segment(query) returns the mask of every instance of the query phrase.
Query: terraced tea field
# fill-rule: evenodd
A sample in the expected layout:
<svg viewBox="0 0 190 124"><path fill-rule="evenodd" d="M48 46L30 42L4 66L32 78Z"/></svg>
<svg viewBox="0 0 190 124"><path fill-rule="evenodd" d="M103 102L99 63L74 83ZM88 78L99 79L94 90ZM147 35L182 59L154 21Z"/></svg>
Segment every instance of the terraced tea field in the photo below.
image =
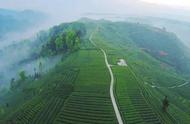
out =
<svg viewBox="0 0 190 124"><path fill-rule="evenodd" d="M153 124L161 124L161 121L159 117L158 116L147 102L143 96L142 92L139 86L137 81L131 73L128 68L118 67L113 67L114 73L116 77L116 92L118 99L119 106L126 123L131 124L135 124L133 123L140 124L138 123Z"/></svg>
<svg viewBox="0 0 190 124"><path fill-rule="evenodd" d="M98 39L98 43L97 47L101 47L103 51L104 47L107 50L109 59L113 65L111 67L113 70L115 81L115 95L119 109L122 115L122 118L125 123L133 124L137 124L141 123L144 124L161 124L163 123L172 124L169 117L166 120L161 117L153 106L148 102L147 98L145 98L144 93L145 92L146 92L142 86L142 82L139 82L135 76L130 70L128 66L120 66L116 64L119 59L122 55L123 54L119 55L117 50L114 55L114 53L110 54L110 51L114 51L110 49L109 45L103 44L100 39ZM102 37L97 37L100 38Z"/></svg>
<svg viewBox="0 0 190 124"><path fill-rule="evenodd" d="M37 80L30 81L20 92L28 90L32 91L24 104L22 104L6 117L6 123L3 119L0 123L5 124L119 124L189 124L190 119L189 116L190 111L189 107L190 103L187 99L189 96L188 92L189 84L187 79L177 73L174 68L167 65L145 52L132 41L126 31L125 26L135 28L130 24L117 23L107 22L102 20L96 22L90 21L86 23L87 33L80 45L80 49L75 50L71 49L68 53L64 54L62 59L58 65L52 70ZM163 97L168 94L169 101L169 107L167 113L161 110ZM135 34L135 29L131 31ZM174 85L177 87L169 88ZM164 69L161 65L165 65ZM9 104L6 104L8 109ZM0 109L1 114L3 109Z"/></svg>
<svg viewBox="0 0 190 124"><path fill-rule="evenodd" d="M62 77L60 80L62 81L60 82L50 82L50 83L52 86L47 86L43 92L41 92L37 98L33 99L24 105L23 106L18 112L15 112L15 113L8 122L12 123L25 124L29 124L34 123L32 124L43 123L53 123L54 120L57 114L60 110L68 96L70 95L73 90L72 83L74 83L75 80L77 75L78 75L78 70L69 69L69 70L66 69L65 71L61 73ZM54 86L53 90L52 87L53 86Z"/></svg>
<svg viewBox="0 0 190 124"><path fill-rule="evenodd" d="M59 114L57 120L56 118L56 123L61 124L61 123L68 124L66 123L71 123L76 124L74 123L85 124L93 123L100 124L109 124L113 123L114 124L116 123L115 116L114 112L113 111L111 102L109 96L105 96L101 94L87 93L82 93L76 92L72 94L65 104L63 109L62 110Z"/></svg>
<svg viewBox="0 0 190 124"><path fill-rule="evenodd" d="M60 123L69 124L87 124L91 123L98 124L113 124L117 123L117 122L114 111L112 105L109 93L110 79L104 60L104 56L100 50L81 50L75 59L78 63L75 63L75 65L80 65L80 72L75 85L74 91L69 97L57 117L55 123L62 124Z"/></svg>

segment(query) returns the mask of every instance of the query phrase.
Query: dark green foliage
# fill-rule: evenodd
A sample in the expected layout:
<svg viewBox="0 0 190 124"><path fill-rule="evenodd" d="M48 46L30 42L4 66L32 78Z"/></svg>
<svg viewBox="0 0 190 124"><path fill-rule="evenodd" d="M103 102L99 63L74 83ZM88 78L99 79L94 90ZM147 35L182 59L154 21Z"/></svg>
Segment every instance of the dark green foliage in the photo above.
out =
<svg viewBox="0 0 190 124"><path fill-rule="evenodd" d="M56 26L51 29L50 28L49 38L48 42L42 46L42 48L41 52L42 56L53 55L54 55L61 52L75 51L75 50L79 49L81 40L82 40L86 32L85 29L84 25L79 23L70 23L66 24L62 24L58 26Z"/></svg>
<svg viewBox="0 0 190 124"><path fill-rule="evenodd" d="M25 71L21 71L19 74L20 79L21 81L25 81L27 77L26 76Z"/></svg>
<svg viewBox="0 0 190 124"><path fill-rule="evenodd" d="M10 90L14 90L15 86L15 80L16 79L12 78L10 84Z"/></svg>

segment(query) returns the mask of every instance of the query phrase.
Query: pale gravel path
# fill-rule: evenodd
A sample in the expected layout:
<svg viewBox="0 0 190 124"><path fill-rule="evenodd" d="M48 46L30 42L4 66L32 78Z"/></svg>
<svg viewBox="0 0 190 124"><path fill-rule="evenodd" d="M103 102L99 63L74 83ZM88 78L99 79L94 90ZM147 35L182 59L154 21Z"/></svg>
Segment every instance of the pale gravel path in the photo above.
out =
<svg viewBox="0 0 190 124"><path fill-rule="evenodd" d="M106 65L109 71L111 77L110 86L110 95L113 107L117 118L119 124L123 124L123 122L120 112L118 108L114 94L114 78L112 70L110 64L108 62L107 55L105 51L103 50L105 49L99 48L102 52L104 55ZM93 35L93 33L92 33L89 39L92 44L96 47L98 48L98 46L94 43L92 39Z"/></svg>

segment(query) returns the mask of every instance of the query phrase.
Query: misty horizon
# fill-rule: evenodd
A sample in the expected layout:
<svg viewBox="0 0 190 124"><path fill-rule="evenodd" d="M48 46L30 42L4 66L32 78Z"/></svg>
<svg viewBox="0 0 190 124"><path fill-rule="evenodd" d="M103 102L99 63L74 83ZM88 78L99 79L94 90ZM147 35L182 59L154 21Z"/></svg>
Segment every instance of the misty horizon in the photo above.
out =
<svg viewBox="0 0 190 124"><path fill-rule="evenodd" d="M66 21L72 21L77 20L86 15L86 13L112 13L127 16L147 16L166 17L171 16L169 17L177 19L182 19L188 21L190 18L188 13L190 13L190 5L188 1L184 0L180 1L181 4L178 4L177 0L164 0L167 2L163 2L163 0L102 0L88 0L90 1L82 0L69 0L71 1L63 0L58 0L46 2L45 0L40 1L36 0L32 1L18 0L11 1L13 0L7 0L5 1L1 1L0 8L16 10L22 11L23 10L33 10L42 12L47 14L56 23L58 23Z"/></svg>

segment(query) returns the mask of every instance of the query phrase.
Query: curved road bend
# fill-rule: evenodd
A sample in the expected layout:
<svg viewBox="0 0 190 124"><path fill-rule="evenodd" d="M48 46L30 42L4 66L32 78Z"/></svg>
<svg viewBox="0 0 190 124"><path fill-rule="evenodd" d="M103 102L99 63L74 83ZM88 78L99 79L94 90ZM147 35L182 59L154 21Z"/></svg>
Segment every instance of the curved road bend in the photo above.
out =
<svg viewBox="0 0 190 124"><path fill-rule="evenodd" d="M112 70L109 63L108 62L107 55L105 51L101 48L99 48L102 52L104 55L106 65L109 71L111 77L110 88L110 95L113 107L117 118L119 124L123 124L123 122L120 112L118 108L114 94L114 78ZM96 47L98 48L98 46L93 42L92 38L94 33L92 33L89 39L92 44Z"/></svg>

